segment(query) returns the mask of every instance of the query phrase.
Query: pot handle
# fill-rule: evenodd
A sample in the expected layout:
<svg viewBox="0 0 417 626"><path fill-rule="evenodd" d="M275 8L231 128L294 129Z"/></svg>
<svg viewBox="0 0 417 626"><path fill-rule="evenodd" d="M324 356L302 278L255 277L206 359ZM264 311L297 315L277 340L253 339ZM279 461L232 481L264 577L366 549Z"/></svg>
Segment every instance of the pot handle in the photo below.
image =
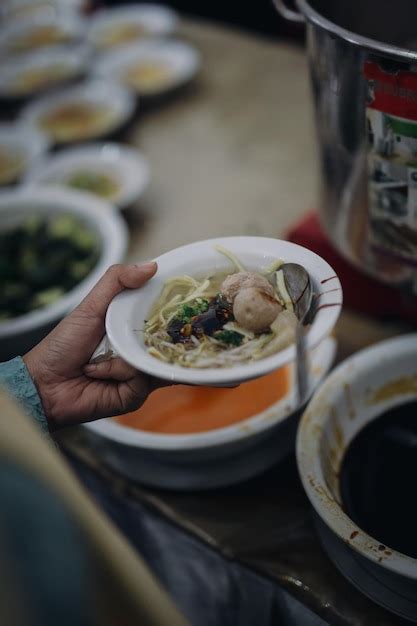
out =
<svg viewBox="0 0 417 626"><path fill-rule="evenodd" d="M301 22L305 22L304 16L300 13L296 11L289 9L286 5L284 0L272 0L275 7L280 15L284 18L289 21L301 23Z"/></svg>

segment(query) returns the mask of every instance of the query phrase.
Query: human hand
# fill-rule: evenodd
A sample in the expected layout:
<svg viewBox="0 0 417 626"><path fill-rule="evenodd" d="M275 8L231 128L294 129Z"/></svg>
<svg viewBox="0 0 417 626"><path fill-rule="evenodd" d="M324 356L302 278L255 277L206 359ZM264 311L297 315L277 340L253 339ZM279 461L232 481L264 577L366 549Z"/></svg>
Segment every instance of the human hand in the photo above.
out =
<svg viewBox="0 0 417 626"><path fill-rule="evenodd" d="M55 329L30 351L23 358L40 396L49 425L52 430L61 427L132 411L141 405L153 389L159 386L159 381L139 372L119 358L110 359L93 365L89 363L92 354L105 333L105 315L111 300L124 289L139 288L151 278L157 270L157 263L149 263L141 266L133 265L117 265L110 267L90 293L76 309L57 325Z"/></svg>

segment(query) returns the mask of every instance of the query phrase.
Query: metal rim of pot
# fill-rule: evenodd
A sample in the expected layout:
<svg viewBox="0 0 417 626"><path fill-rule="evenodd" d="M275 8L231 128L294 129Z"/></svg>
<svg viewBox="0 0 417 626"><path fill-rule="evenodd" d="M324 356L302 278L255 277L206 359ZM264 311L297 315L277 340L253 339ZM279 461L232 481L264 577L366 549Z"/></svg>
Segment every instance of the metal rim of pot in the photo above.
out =
<svg viewBox="0 0 417 626"><path fill-rule="evenodd" d="M348 30L338 25L327 19L310 6L307 0L296 0L296 6L299 11L288 8L284 0L272 0L275 7L279 14L286 20L299 23L305 23L306 20L340 38L356 46L394 58L407 62L417 62L417 52L409 49L389 44L363 36Z"/></svg>

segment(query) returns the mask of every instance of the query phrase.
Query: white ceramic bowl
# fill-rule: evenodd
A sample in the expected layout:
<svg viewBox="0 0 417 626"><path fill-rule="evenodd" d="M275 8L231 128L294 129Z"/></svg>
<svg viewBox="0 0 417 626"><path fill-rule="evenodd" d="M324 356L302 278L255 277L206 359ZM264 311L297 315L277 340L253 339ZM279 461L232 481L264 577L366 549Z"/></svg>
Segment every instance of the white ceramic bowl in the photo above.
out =
<svg viewBox="0 0 417 626"><path fill-rule="evenodd" d="M37 159L43 155L47 150L49 146L49 142L45 135L39 131L21 124L12 124L4 123L0 125L0 151L17 153L22 160L21 167L16 177L11 180L6 181L2 184L10 184L24 175L24 173L33 163Z"/></svg>
<svg viewBox="0 0 417 626"><path fill-rule="evenodd" d="M177 435L151 433L123 426L110 418L89 423L84 426L94 435L94 444L99 446L103 457L107 463L131 479L156 487L185 490L218 488L245 480L265 470L285 457L293 450L299 413L294 385L290 385L287 395L260 413L233 425L201 433ZM332 364L335 352L335 341L328 337L311 353L312 371L310 393L315 389Z"/></svg>
<svg viewBox="0 0 417 626"><path fill-rule="evenodd" d="M106 331L111 344L128 363L151 375L171 381L202 385L222 385L235 384L264 375L294 360L295 356L295 345L291 346L275 354L260 360L225 368L193 369L163 362L148 354L143 338L144 322L168 278L184 274L199 276L216 271L234 270L232 264L214 248L218 243L234 253L248 270L262 270L278 259L303 265L308 271L321 306L306 336L307 347L309 351L331 333L341 310L342 296L341 285L334 271L324 260L314 253L293 243L274 239L258 237L229 237L203 241L187 245L168 252L157 258L158 271L155 277L139 290L125 291L113 300L108 310L106 321Z"/></svg>
<svg viewBox="0 0 417 626"><path fill-rule="evenodd" d="M60 46L54 47L48 47L27 55L21 55L4 61L0 66L0 98L5 99L13 99L26 98L59 87L81 76L85 73L88 59L88 49L83 45L67 47ZM15 85L20 76L24 76L27 72L40 70L44 72L57 66L62 67L65 72L65 74L53 81L42 86L34 87L21 92L17 91Z"/></svg>
<svg viewBox="0 0 417 626"><path fill-rule="evenodd" d="M73 11L64 11L60 12L44 10L31 13L20 19L4 22L0 31L0 58L10 55L28 54L58 43L51 44L46 43L39 46L33 46L23 50L17 50L14 48L19 40L29 35L39 29L51 27L56 28L64 34L65 38L62 42L62 45L72 44L81 41L84 35L85 29L85 24L83 19Z"/></svg>
<svg viewBox="0 0 417 626"><path fill-rule="evenodd" d="M178 17L176 13L167 7L155 4L140 4L138 5L126 5L98 11L90 18L88 33L87 37L89 42L97 48L103 51L114 46L106 46L102 44L102 35L111 28L127 25L137 25L145 31L140 37L117 43L117 46L124 45L131 43L136 40L141 40L146 37L165 36L171 34L176 28L178 21Z"/></svg>
<svg viewBox="0 0 417 626"><path fill-rule="evenodd" d="M62 106L72 103L87 103L91 105L106 106L111 109L112 115L105 128L90 133L83 138L69 139L63 143L77 143L86 140L106 136L118 129L131 118L135 109L135 98L132 93L121 85L106 80L92 79L78 85L39 98L28 104L21 113L21 118L24 123L36 128L40 128L42 116L52 112ZM51 142L55 138L51 136Z"/></svg>
<svg viewBox="0 0 417 626"><path fill-rule="evenodd" d="M17 225L32 214L53 215L62 213L74 215L96 232L101 248L99 261L90 274L74 288L53 304L10 320L0 321L0 358L2 359L18 354L32 345L54 324L76 306L87 294L110 265L121 262L126 252L128 237L125 223L118 214L110 205L90 194L50 187L44 188L43 187L0 192L0 229L4 230Z"/></svg>
<svg viewBox="0 0 417 626"><path fill-rule="evenodd" d="M119 187L114 197L107 200L119 208L126 208L139 199L149 184L150 178L150 170L147 160L138 150L121 144L106 142L102 143L93 143L78 147L68 148L58 153L37 161L27 174L24 181L26 185L41 184L48 184L68 186L67 181L72 174L81 170L106 174L114 178Z"/></svg>
<svg viewBox="0 0 417 626"><path fill-rule="evenodd" d="M180 41L166 40L149 40L149 41L121 47L114 51L102 55L94 67L95 72L100 76L108 76L125 84L138 91L143 96L153 96L168 92L190 81L196 74L200 66L200 55L197 50L188 44ZM166 69L167 75L160 82L142 89L129 84L125 74L131 68L141 64L159 64Z"/></svg>
<svg viewBox="0 0 417 626"><path fill-rule="evenodd" d="M381 550L381 543L367 534L350 519L342 508L339 481L339 471L346 451L351 441L365 425L391 408L417 399L417 334L400 337L377 344L352 356L336 368L313 397L301 421L297 441L297 453L298 465L303 485L317 515L319 532L325 548L333 562L352 583L376 602L406 618L417 622L417 561L388 547ZM414 476L405 477L410 483L410 506L415 506ZM391 393L381 394L379 400L375 393L391 386Z"/></svg>

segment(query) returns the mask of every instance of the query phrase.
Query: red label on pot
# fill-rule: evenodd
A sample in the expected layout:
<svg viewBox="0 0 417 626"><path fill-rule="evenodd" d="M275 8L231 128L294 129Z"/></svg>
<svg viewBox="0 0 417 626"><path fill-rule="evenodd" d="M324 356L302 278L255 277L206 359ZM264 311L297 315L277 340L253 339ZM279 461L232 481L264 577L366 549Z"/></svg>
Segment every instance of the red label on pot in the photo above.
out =
<svg viewBox="0 0 417 626"><path fill-rule="evenodd" d="M397 116L417 121L417 74L409 71L398 71L394 73L390 73L382 69L378 64L371 62L366 62L364 66L364 73L368 83L367 106L372 108Z"/></svg>

